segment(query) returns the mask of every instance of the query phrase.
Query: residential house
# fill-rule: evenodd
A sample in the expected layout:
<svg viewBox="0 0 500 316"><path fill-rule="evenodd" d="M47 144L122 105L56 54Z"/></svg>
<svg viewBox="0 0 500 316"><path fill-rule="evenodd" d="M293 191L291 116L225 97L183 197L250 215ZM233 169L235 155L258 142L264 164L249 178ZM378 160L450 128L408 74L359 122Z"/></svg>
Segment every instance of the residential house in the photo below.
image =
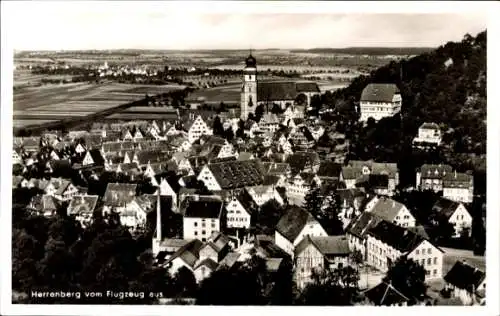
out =
<svg viewBox="0 0 500 316"><path fill-rule="evenodd" d="M294 174L301 172L308 172L317 173L320 166L320 160L318 154L315 152L309 152L299 151L293 154L292 154L287 157L285 162L289 164L292 172Z"/></svg>
<svg viewBox="0 0 500 316"><path fill-rule="evenodd" d="M320 237L307 235L296 247L294 252L295 264L295 278L298 288L304 288L306 284L312 281L311 277L314 271L339 269L345 267L349 264L349 255L350 253L346 236L330 236Z"/></svg>
<svg viewBox="0 0 500 316"><path fill-rule="evenodd" d="M382 306L407 306L410 298L407 297L398 290L390 283L388 283L383 281L375 286L365 291L364 295L367 299L369 305Z"/></svg>
<svg viewBox="0 0 500 316"><path fill-rule="evenodd" d="M134 199L136 195L137 184L113 183L109 183L103 198L104 205L103 208L103 212L104 214L108 213L112 211L119 213L127 209L127 207Z"/></svg>
<svg viewBox="0 0 500 316"><path fill-rule="evenodd" d="M363 89L360 100L360 110L361 114L360 119L361 122L366 122L370 117L377 121L385 117L392 117L401 111L402 100L400 91L395 84L370 83Z"/></svg>
<svg viewBox="0 0 500 316"><path fill-rule="evenodd" d="M446 174L443 178L443 197L447 198L454 201L465 203L472 203L474 194L473 176L467 173L458 173L455 171L454 173L450 173Z"/></svg>
<svg viewBox="0 0 500 316"><path fill-rule="evenodd" d="M252 199L251 195L244 190L240 190L240 192L232 195L226 205L226 219L227 223L226 224L227 228L250 228L252 223L252 215L258 210L258 206Z"/></svg>
<svg viewBox="0 0 500 316"><path fill-rule="evenodd" d="M302 240L306 236L316 236L321 237L327 236L326 232L319 222L307 211L303 208L292 206L287 209L285 213L280 219L276 227L275 234L275 243L288 254L293 257L295 248Z"/></svg>
<svg viewBox="0 0 500 316"><path fill-rule="evenodd" d="M253 186L246 187L246 190L253 200L259 207L271 200L276 200L280 205L284 205L284 200L273 185L259 185Z"/></svg>
<svg viewBox="0 0 500 316"><path fill-rule="evenodd" d="M369 229L375 226L382 221L382 218L376 217L373 213L365 212L358 217L349 223L346 229L346 234L348 241L349 248L351 252L358 252L362 254L364 260L366 260L367 254L367 250L366 246L367 240L367 233Z"/></svg>
<svg viewBox="0 0 500 316"><path fill-rule="evenodd" d="M437 146L441 145L442 135L441 131L439 127L436 123L423 123L419 128L417 137L415 137L413 141L413 145L417 147Z"/></svg>
<svg viewBox="0 0 500 316"><path fill-rule="evenodd" d="M78 189L72 184L70 180L59 178L51 178L48 183L44 190L47 195L54 196L56 199L64 201L71 200L72 196L78 193Z"/></svg>
<svg viewBox="0 0 500 316"><path fill-rule="evenodd" d="M442 218L453 225L455 232L453 237L460 237L463 232L467 232L467 235L471 236L472 217L465 207L463 203L454 201L445 198L441 198L433 205L432 211L439 217L437 218Z"/></svg>
<svg viewBox="0 0 500 316"><path fill-rule="evenodd" d="M287 195L290 199L296 200L299 206L304 201L305 197L312 187L321 185L321 181L318 176L312 173L303 172L297 174L291 178L289 180L286 185L286 189Z"/></svg>
<svg viewBox="0 0 500 316"><path fill-rule="evenodd" d="M392 199L385 197L373 197L376 201L373 203L369 203L365 211L373 214L387 221L406 228L410 227L414 227L416 223L416 219L411 213L405 205Z"/></svg>
<svg viewBox="0 0 500 316"><path fill-rule="evenodd" d="M74 195L71 200L68 206L67 211L68 216L74 216L75 219L80 222L83 227L87 227L91 224L93 217L94 212L96 208L97 202L99 197L96 195Z"/></svg>
<svg viewBox="0 0 500 316"><path fill-rule="evenodd" d="M83 159L82 164L84 166L104 166L105 159L104 159L102 154L100 150L98 149L92 149L88 151L87 151Z"/></svg>
<svg viewBox="0 0 500 316"><path fill-rule="evenodd" d="M196 238L201 240L204 242L214 232L221 232L221 224L223 203L219 198L212 196L194 196L193 198L187 199L184 207L183 232L183 239L192 239Z"/></svg>
<svg viewBox="0 0 500 316"><path fill-rule="evenodd" d="M27 207L27 210L31 211L43 216L47 217L51 217L55 215L57 211L61 204L61 202L53 196L49 195L40 195L40 194L33 197Z"/></svg>
<svg viewBox="0 0 500 316"><path fill-rule="evenodd" d="M424 164L417 170L416 175L416 188L419 190L433 190L434 192L438 192L443 191L443 178L448 174L453 173L453 169L450 165L442 164L437 165L431 164Z"/></svg>
<svg viewBox="0 0 500 316"><path fill-rule="evenodd" d="M387 186L384 191L387 195L391 196L394 194L396 187L399 183L399 171L396 163L378 163L370 160L368 161L349 161L348 165L343 167L340 176L340 180L346 184L346 189L355 188L357 184L367 181L367 178L370 179L370 175L387 175L388 180L387 182Z"/></svg>
<svg viewBox="0 0 500 316"><path fill-rule="evenodd" d="M368 229L366 246L367 252L366 263L371 266L383 272L387 272L390 267L401 257L404 256L417 262L425 269L426 277L426 281L442 278L443 260L443 251L428 240L412 231L386 221L382 221L375 226Z"/></svg>
<svg viewBox="0 0 500 316"><path fill-rule="evenodd" d="M157 176L152 178L152 184L157 187L158 187L160 192L159 192L161 196L170 196L172 200L172 209L174 212L177 208L178 203L177 198L177 194L167 180L167 179L161 176Z"/></svg>
<svg viewBox="0 0 500 316"><path fill-rule="evenodd" d="M485 301L486 283L486 274L478 268L471 265L464 261L456 261L452 268L450 270L444 277L446 284L445 288L451 292L451 296L455 298L459 298L463 305L480 305Z"/></svg>
<svg viewBox="0 0 500 316"><path fill-rule="evenodd" d="M204 166L197 177L198 180L203 181L208 190L215 191L236 189L261 184L263 180L263 176L260 169L258 160L249 160L245 161L229 160L231 161L226 161L214 163L210 163Z"/></svg>
<svg viewBox="0 0 500 316"><path fill-rule="evenodd" d="M184 126L188 134L188 139L190 143L193 143L203 135L212 135L213 133L212 129L207 125L201 116L202 115L198 115L194 120L192 119L185 123Z"/></svg>

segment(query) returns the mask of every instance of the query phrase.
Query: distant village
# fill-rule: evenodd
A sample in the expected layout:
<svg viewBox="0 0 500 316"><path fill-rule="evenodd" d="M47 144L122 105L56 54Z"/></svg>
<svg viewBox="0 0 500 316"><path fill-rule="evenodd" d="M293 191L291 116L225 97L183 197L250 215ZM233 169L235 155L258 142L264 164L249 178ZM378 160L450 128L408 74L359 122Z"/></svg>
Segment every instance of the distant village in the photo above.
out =
<svg viewBox="0 0 500 316"><path fill-rule="evenodd" d="M294 280L300 290L311 282L315 269L335 269L350 266L363 267L366 278L384 274L401 258L412 259L424 268L426 283L443 278L452 298L462 305L482 305L485 300L485 273L470 263L457 260L449 272L443 273L445 249L429 237L429 230L438 229L443 221L452 227L452 238L470 238L472 223L471 206L474 196L473 174L461 172L446 164L424 164L414 171L414 186L401 188L397 162L347 160L350 140L317 117L306 115L312 98L321 93L316 84L309 81L258 81L256 59L250 55L244 63L240 108L210 116L200 111L192 110L171 120L134 120L118 123L94 123L90 129L45 133L39 137L14 137L12 157L13 190L21 188L37 190L28 205L29 212L51 218L62 210L88 228L96 213L113 214L135 235L152 229L151 250L156 265L164 267L173 274L183 267L190 269L198 284L222 267L230 268L256 254L264 259L269 273L277 273L285 262L292 262ZM398 87L391 83L372 83L365 87L360 99L360 121L366 124L396 115L401 111L402 98ZM379 279L365 288L366 301L373 305L406 305L409 299L394 286ZM396 195L400 192L431 191L440 195L425 222ZM439 122L426 122L420 126L411 146L423 149L439 147L443 137ZM318 215L330 212L334 199L341 228L332 231ZM266 212L276 211L279 216L270 228ZM283 111L279 114L269 112L269 105L278 105ZM106 65L99 69L101 76L110 75L110 68ZM260 105L266 110L255 120L256 110ZM129 70L133 73L149 74L144 70ZM294 102L300 94L305 104ZM310 209L314 200L318 209ZM226 137L228 129L232 137Z"/></svg>

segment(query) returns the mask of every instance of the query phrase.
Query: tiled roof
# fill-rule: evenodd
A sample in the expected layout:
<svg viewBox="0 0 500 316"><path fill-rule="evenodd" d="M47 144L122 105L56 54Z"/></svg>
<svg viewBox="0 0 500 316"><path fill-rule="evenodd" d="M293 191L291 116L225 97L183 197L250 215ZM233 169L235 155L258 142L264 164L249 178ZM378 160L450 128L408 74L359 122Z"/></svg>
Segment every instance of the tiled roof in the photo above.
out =
<svg viewBox="0 0 500 316"><path fill-rule="evenodd" d="M446 174L443 178L443 187L460 188L469 188L469 186L472 186L473 182L473 176L465 173L461 173L455 172L454 173L450 173Z"/></svg>
<svg viewBox="0 0 500 316"><path fill-rule="evenodd" d="M222 210L222 205L223 205L222 201L213 198L209 198L199 197L199 200L195 200L191 199L187 201L187 204L184 217L205 218L219 218L221 214Z"/></svg>
<svg viewBox="0 0 500 316"><path fill-rule="evenodd" d="M421 129L427 129L438 130L440 129L438 125L435 123L426 123L428 122L424 123L418 128Z"/></svg>
<svg viewBox="0 0 500 316"><path fill-rule="evenodd" d="M419 245L424 239L422 236L418 235L411 231L402 227L396 225L390 222L384 220L368 230L368 234L385 243L389 245L403 253L406 253L411 251Z"/></svg>
<svg viewBox="0 0 500 316"><path fill-rule="evenodd" d="M202 266L208 267L211 271L213 271L217 270L218 266L218 264L211 259L209 258L207 258L203 260L199 262L198 262L194 268L195 270Z"/></svg>
<svg viewBox="0 0 500 316"><path fill-rule="evenodd" d="M229 252L219 263L219 267L226 267L231 268L236 262L241 255L240 253L234 252Z"/></svg>
<svg viewBox="0 0 500 316"><path fill-rule="evenodd" d="M364 295L372 302L377 306L386 306L397 305L405 303L409 301L409 299L389 283L382 282L374 287L364 292Z"/></svg>
<svg viewBox="0 0 500 316"><path fill-rule="evenodd" d="M392 102L393 98L395 94L399 94L399 90L395 84L387 84L374 83L366 85L362 92L360 102Z"/></svg>
<svg viewBox="0 0 500 316"><path fill-rule="evenodd" d="M104 161L105 161L99 149L91 149L91 150L87 152L90 153L92 159L94 163L94 165L104 165Z"/></svg>
<svg viewBox="0 0 500 316"><path fill-rule="evenodd" d="M96 206L99 197L96 195L76 195L72 197L72 198L68 206L68 215L79 214L92 214Z"/></svg>
<svg viewBox="0 0 500 316"><path fill-rule="evenodd" d="M443 178L446 174L450 174L453 173L453 168L449 165L441 164L437 165L431 164L425 164L421 166L419 170L421 174L421 178L424 179L443 179Z"/></svg>
<svg viewBox="0 0 500 316"><path fill-rule="evenodd" d="M362 161L352 160L348 162L348 166L361 169L366 166L370 169L372 174L388 174L391 179L395 178L395 176L399 171L396 163L385 163L375 162L371 160L366 161Z"/></svg>
<svg viewBox="0 0 500 316"><path fill-rule="evenodd" d="M58 195L62 195L66 190L71 183L71 181L66 179L58 178L52 178L49 180L49 184L53 186L56 190L55 194Z"/></svg>
<svg viewBox="0 0 500 316"><path fill-rule="evenodd" d="M438 214L443 216L448 219L456 210L459 207L460 203L441 197L436 202L432 207L432 211L437 213Z"/></svg>
<svg viewBox="0 0 500 316"><path fill-rule="evenodd" d="M183 246L172 255L164 264L168 264L177 258L180 258L187 264L194 269L194 267L199 258L199 251L203 244L202 242L197 239L194 239Z"/></svg>
<svg viewBox="0 0 500 316"><path fill-rule="evenodd" d="M296 84L296 88L297 92L301 93L302 92L320 92L318 85L314 82L297 82Z"/></svg>
<svg viewBox="0 0 500 316"><path fill-rule="evenodd" d="M313 216L309 212L302 208L293 206L292 205L285 213L281 218L276 226L276 230L287 239L293 242L297 237L307 223L317 222Z"/></svg>
<svg viewBox="0 0 500 316"><path fill-rule="evenodd" d="M255 160L239 161L235 160L231 161L207 164L209 169L222 189L232 189L261 184L263 179L259 166L259 162Z"/></svg>
<svg viewBox="0 0 500 316"><path fill-rule="evenodd" d="M103 200L105 205L112 206L122 206L129 203L135 198L136 192L137 184L113 183L108 183L106 191Z"/></svg>
<svg viewBox="0 0 500 316"><path fill-rule="evenodd" d="M290 166L292 173L295 174L300 172L304 170L306 166L312 166L315 162L319 162L319 157L317 153L315 152L297 152L287 157L286 161Z"/></svg>
<svg viewBox="0 0 500 316"><path fill-rule="evenodd" d="M377 225L377 224L383 220L371 213L364 212L356 219L350 223L346 229L346 231L355 236L359 238L364 238L366 235L369 229Z"/></svg>
<svg viewBox="0 0 500 316"><path fill-rule="evenodd" d="M326 256L333 255L339 255L344 256L349 254L349 250L348 243L347 239L345 235L339 236L328 236L324 237L312 236L307 236L296 246L295 251L295 255L297 256L311 244L313 244L322 254Z"/></svg>
<svg viewBox="0 0 500 316"><path fill-rule="evenodd" d="M450 271L444 276L444 280L449 283L461 289L464 289L470 293L477 291L479 287L485 278L485 273L482 271L466 263L460 261L456 261Z"/></svg>

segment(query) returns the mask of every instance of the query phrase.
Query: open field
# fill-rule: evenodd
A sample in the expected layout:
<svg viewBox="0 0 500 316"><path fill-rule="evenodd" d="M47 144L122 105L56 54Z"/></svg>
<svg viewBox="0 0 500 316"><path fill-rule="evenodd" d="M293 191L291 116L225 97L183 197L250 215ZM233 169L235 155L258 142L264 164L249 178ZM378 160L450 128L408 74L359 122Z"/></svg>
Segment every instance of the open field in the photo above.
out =
<svg viewBox="0 0 500 316"><path fill-rule="evenodd" d="M171 84L167 85L142 85L131 88L132 89L125 90L125 92L130 93L131 93L154 95L171 92L172 91L178 90L182 90L186 88L186 86L182 85Z"/></svg>
<svg viewBox="0 0 500 316"><path fill-rule="evenodd" d="M187 100L194 101L219 102L240 102L241 96L241 83L235 84L215 87L201 90L197 90L191 93L187 98Z"/></svg>
<svg viewBox="0 0 500 316"><path fill-rule="evenodd" d="M139 85L115 84L116 83L102 84L74 83L76 84L56 85L46 85L34 88L34 87L19 89L14 92L13 112L14 126L16 127L41 124L49 121L84 117L98 112L112 109L125 104L140 100L144 98L144 93L133 92L133 89L143 88ZM33 124L28 124L30 119Z"/></svg>
<svg viewBox="0 0 500 316"><path fill-rule="evenodd" d="M178 117L176 113L167 113L169 112L161 113L130 113L122 112L120 113L115 113L105 117L104 120L122 120L126 121L135 120L174 120Z"/></svg>
<svg viewBox="0 0 500 316"><path fill-rule="evenodd" d="M44 124L57 121L58 120L49 120L39 119L33 118L35 119L17 119L13 121L13 127L16 128L20 128L32 125L37 125Z"/></svg>

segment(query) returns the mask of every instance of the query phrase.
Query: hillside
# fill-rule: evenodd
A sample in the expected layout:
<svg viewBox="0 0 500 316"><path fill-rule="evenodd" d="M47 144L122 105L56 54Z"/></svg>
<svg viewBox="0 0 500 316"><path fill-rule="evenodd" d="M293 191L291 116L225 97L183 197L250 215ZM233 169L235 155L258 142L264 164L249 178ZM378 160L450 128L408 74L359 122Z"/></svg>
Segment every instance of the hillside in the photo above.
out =
<svg viewBox="0 0 500 316"><path fill-rule="evenodd" d="M430 52L399 62L392 62L371 72L369 76L359 76L347 87L326 98L330 105L351 114L351 124L363 89L369 83L396 83L401 90L403 101L401 118L397 117L384 119L373 126L362 128L357 124L346 131L352 139L351 158L366 159L372 157L377 160L386 161L398 159L403 168L410 169L422 162L446 162L461 170L485 171L486 137L486 30L473 37L467 34L461 42L449 42ZM411 142L422 122L437 122L446 133L443 140L445 144L444 148L436 153L419 153L411 150Z"/></svg>

